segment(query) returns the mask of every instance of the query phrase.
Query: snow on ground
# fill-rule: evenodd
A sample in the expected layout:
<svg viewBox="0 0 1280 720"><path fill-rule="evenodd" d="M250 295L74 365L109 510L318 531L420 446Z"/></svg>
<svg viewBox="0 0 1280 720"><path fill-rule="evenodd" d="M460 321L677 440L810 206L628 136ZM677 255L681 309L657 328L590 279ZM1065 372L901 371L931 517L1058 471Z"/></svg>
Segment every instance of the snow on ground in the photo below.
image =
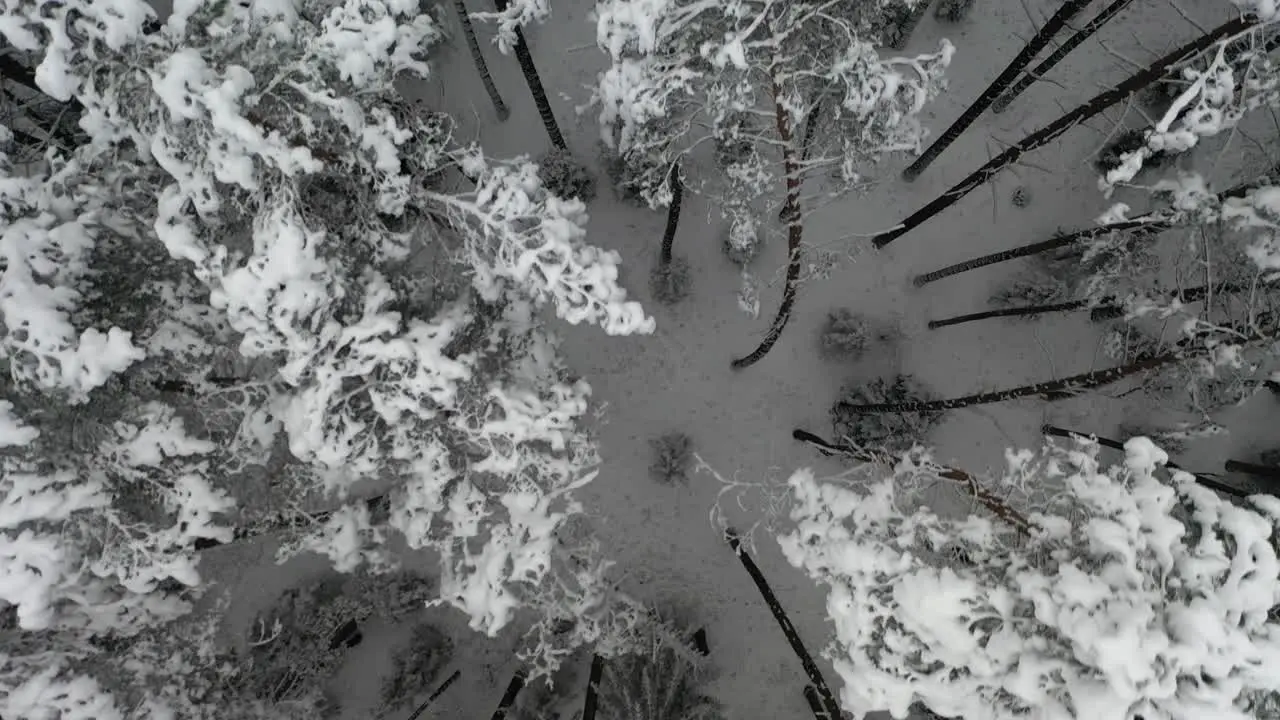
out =
<svg viewBox="0 0 1280 720"><path fill-rule="evenodd" d="M800 693L807 680L760 596L708 517L721 485L707 474L695 474L687 488L658 486L648 478L649 438L672 430L690 433L701 456L722 474L745 482L780 481L800 465L833 472L840 468L789 437L796 426L830 436L829 408L845 380L906 372L945 397L1082 372L1110 365L1086 316L1044 316L1030 323L994 321L930 332L927 319L983 309L993 288L1021 266L1012 262L951 278L917 290L912 276L978 255L1046 238L1058 227L1084 226L1106 207L1089 160L1123 112L1117 109L1062 138L880 253L858 238L888 227L959 180L1000 149L1100 91L1100 83L1132 73L1129 61L1150 60L1199 33L1168 0L1138 0L1098 35L1114 55L1093 39L1000 116L985 115L914 184L898 180L899 160L882 167L880 188L818 210L806 224L806 240L855 255L827 279L804 285L789 327L766 360L742 372L731 371L728 362L754 348L778 304L785 247L775 236L755 263L758 274L774 283L763 292L761 318L753 320L736 308L737 271L720 251L723 225L702 200L688 197L676 247L693 265L693 295L672 309L649 302L648 274L656 258L664 216L616 203L601 176L601 195L590 205L592 242L623 254L622 282L659 321L654 336L609 339L596 330L559 326L569 364L593 386L604 467L582 496L626 578L625 589L644 600L680 602L706 625L721 674L716 688L731 720L801 719L810 714ZM950 413L933 434L939 459L977 472L1001 461L1007 446L1036 446L1042 422L1107 433L1133 408L1101 392L1053 405L1035 399ZM550 147L514 58L500 56L478 25L492 73L513 114L505 124L497 124L460 37L438 58L435 84L409 89L459 117L462 139L480 138L489 155L540 154ZM1057 0L981 0L963 24L941 27L930 16L917 28L907 51L923 51L947 36L958 46L949 74L952 91L932 107L934 131L951 121L1020 48L1032 28L1055 9ZM573 117L604 59L595 48L591 0L555 0L551 22L525 31L570 146L582 158L596 158L595 116ZM516 666L510 639L485 640L456 622L455 639L465 646L444 674L460 667L463 676L423 718L488 718ZM828 637L821 590L788 565L767 532L757 531L755 557L812 652L818 653ZM897 324L905 337L897 347L879 347L855 365L823 361L817 352L818 329L828 310L841 306ZM348 718L368 718L392 631L369 631L339 679ZM255 567L233 583L234 591L267 599L322 566L304 559L281 572L262 557L227 564ZM767 518L764 497L747 492L742 510L726 502L727 516L741 529ZM1231 11L1225 0L1183 0L1182 9L1207 28ZM964 510L966 501L942 486L926 498L938 510ZM1008 197L1021 184L1032 193L1031 207L1015 209ZM1227 449L1249 438L1237 435L1211 447L1218 468ZM1234 136L1223 161L1253 148ZM830 685L838 679L823 662Z"/></svg>

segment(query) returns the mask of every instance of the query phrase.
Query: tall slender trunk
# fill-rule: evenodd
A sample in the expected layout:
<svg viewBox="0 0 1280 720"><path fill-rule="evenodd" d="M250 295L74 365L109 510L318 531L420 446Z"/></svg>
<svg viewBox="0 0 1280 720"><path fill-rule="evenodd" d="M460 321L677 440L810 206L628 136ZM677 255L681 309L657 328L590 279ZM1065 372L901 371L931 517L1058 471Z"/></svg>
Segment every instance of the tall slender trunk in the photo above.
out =
<svg viewBox="0 0 1280 720"><path fill-rule="evenodd" d="M603 658L597 654L593 654L589 673L588 684L584 701L582 714L580 720L595 720L597 712L599 686L602 678L604 663Z"/></svg>
<svg viewBox="0 0 1280 720"><path fill-rule="evenodd" d="M665 268L671 265L673 245L680 217L683 192L680 161L678 159L671 167L668 181L672 197L668 210L665 229L662 241L660 257L660 265Z"/></svg>
<svg viewBox="0 0 1280 720"><path fill-rule="evenodd" d="M1060 62L1072 51L1094 34L1104 25L1130 4L1133 0L1114 0L1081 29L1062 42L1057 49L997 98L992 107L994 113L1001 113L1023 92Z"/></svg>
<svg viewBox="0 0 1280 720"><path fill-rule="evenodd" d="M1163 211L1145 215L1126 221L1080 230L1043 241L976 258L925 274L919 275L913 281L916 287L921 287L932 282L965 272L987 266L1058 249L1082 245L1102 235L1114 232L1133 230L1153 234L1173 227L1178 223ZM1280 172L1280 168L1273 168L1269 173L1257 179L1234 186L1216 195L1217 201L1242 197L1248 192L1271 182L1274 176Z"/></svg>
<svg viewBox="0 0 1280 720"><path fill-rule="evenodd" d="M1228 472L1237 472L1275 480L1280 480L1280 467L1271 466L1234 460L1228 460L1225 464L1224 469Z"/></svg>
<svg viewBox="0 0 1280 720"><path fill-rule="evenodd" d="M516 671L508 685L503 695L497 708L491 718L491 720L504 720L512 707L513 707L518 694L523 687L527 679L527 673L523 668Z"/></svg>
<svg viewBox="0 0 1280 720"><path fill-rule="evenodd" d="M471 55L472 60L480 76L483 85L495 109L499 121L506 121L509 116L509 112L492 78L478 41L464 0L453 0L453 6L456 14L461 24L463 34Z"/></svg>
<svg viewBox="0 0 1280 720"><path fill-rule="evenodd" d="M1242 17L1227 22L1209 33L1179 48L1123 81L1114 88L1099 95L1045 127L1029 135L977 169L959 183L888 231L879 234L872 240L875 247L882 248L951 206L972 191L983 185L1003 169L1016 162L1023 154L1048 144L1075 126L1127 98L1165 74L1170 67L1205 50L1221 39L1245 30L1257 24L1258 20L1252 17Z"/></svg>
<svg viewBox="0 0 1280 720"><path fill-rule="evenodd" d="M516 26L514 51L535 103L545 129L553 145L558 149L567 150L567 146L557 122L521 28ZM509 0L494 0L497 10L502 13L508 8Z"/></svg>
<svg viewBox="0 0 1280 720"><path fill-rule="evenodd" d="M956 398L915 403L888 403L865 405L858 405L844 401L836 403L835 409L841 412L860 414L916 412L935 412L1006 401L1030 396L1059 395L1109 384L1129 376L1170 364L1183 358L1182 354L1170 353L1139 360L1130 364L1081 374L1058 380L1033 384L1005 390L970 395Z"/></svg>
<svg viewBox="0 0 1280 720"><path fill-rule="evenodd" d="M983 487L975 477L962 470L940 465L937 469L939 477L955 482L967 493L994 515L1025 536L1030 533L1031 523L1016 510L1008 506L1002 498ZM896 465L899 459L891 454L835 444L825 440L814 434L801 429L794 429L792 435L794 439L812 445L825 455L842 455L861 462L880 463L890 466Z"/></svg>
<svg viewBox="0 0 1280 720"><path fill-rule="evenodd" d="M963 315L929 322L928 329L934 329L991 318L1025 316L1051 312L1062 312L1082 309L1089 305L1088 299L1057 303L998 309Z"/></svg>
<svg viewBox="0 0 1280 720"><path fill-rule="evenodd" d="M781 102L782 92L776 76L773 83L776 122L782 149L786 179L786 196L782 212L783 219L788 224L788 264L781 304L773 322L759 346L748 355L733 361L730 366L735 369L744 369L759 361L769 352L779 338L789 319L795 301L801 266L803 223L801 215L800 198L802 183L801 168L796 156L789 113L783 107Z"/></svg>
<svg viewBox="0 0 1280 720"><path fill-rule="evenodd" d="M1066 0L996 78L987 86L973 103L910 165L903 171L902 178L909 182L917 177L984 112L1017 77L1025 68L1052 40L1067 24L1069 20L1093 0Z"/></svg>
<svg viewBox="0 0 1280 720"><path fill-rule="evenodd" d="M414 712L407 720L417 720L435 700L457 680L461 674L460 670L455 670L423 703L416 708Z"/></svg>
<svg viewBox="0 0 1280 720"><path fill-rule="evenodd" d="M1214 286L1199 286L1183 289L1176 289L1168 293L1169 297L1184 303L1195 302L1206 299L1211 291L1215 293L1235 293L1244 290L1241 286L1231 283L1224 282ZM1108 298L1107 302L1092 308L1090 315L1091 321L1098 322L1115 319L1123 316L1125 312L1125 305L1115 302L1113 298Z"/></svg>
<svg viewBox="0 0 1280 720"><path fill-rule="evenodd" d="M1042 426L1041 430L1043 435L1072 439L1077 437L1088 438L1096 442L1101 446L1117 450L1124 451L1124 444L1118 441L1091 434L1075 432L1047 424ZM1197 483L1214 490L1237 497L1246 497L1247 493L1239 489L1224 484L1212 477L1187 471L1176 463L1169 461L1164 466L1171 470L1180 470L1192 474L1195 478Z"/></svg>
<svg viewBox="0 0 1280 720"><path fill-rule="evenodd" d="M725 532L725 540L738 557L764 599L789 644L800 660L803 668L811 683L816 689L823 708L832 719L841 717L839 705L818 667L804 645L797 631L760 570L748 553L741 546L740 538L734 530L730 529Z"/></svg>

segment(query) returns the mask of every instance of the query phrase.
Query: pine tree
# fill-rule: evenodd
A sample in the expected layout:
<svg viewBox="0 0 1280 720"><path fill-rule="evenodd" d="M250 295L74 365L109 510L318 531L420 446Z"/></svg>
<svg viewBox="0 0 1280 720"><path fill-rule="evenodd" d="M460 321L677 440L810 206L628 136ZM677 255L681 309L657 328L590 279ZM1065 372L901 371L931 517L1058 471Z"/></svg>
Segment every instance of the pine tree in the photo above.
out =
<svg viewBox="0 0 1280 720"><path fill-rule="evenodd" d="M567 146L542 83L535 63L524 36L523 30L516 24L511 30L514 39L512 46L538 111L541 120L554 148L567 151ZM499 15L505 13L510 7L509 0L493 0Z"/></svg>

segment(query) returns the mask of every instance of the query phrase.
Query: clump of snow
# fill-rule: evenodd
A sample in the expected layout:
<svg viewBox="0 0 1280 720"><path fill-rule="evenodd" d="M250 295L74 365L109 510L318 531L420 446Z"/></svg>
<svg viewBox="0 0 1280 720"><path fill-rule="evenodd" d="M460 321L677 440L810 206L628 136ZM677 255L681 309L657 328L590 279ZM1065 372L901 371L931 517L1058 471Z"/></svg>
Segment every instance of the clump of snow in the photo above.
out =
<svg viewBox="0 0 1280 720"><path fill-rule="evenodd" d="M1011 720L1032 714L1044 720L1125 720L1137 716L1187 720L1209 717L1245 720L1260 697L1280 691L1280 677L1266 669L1280 661L1280 625L1271 613L1280 603L1280 567L1275 544L1279 505L1267 497L1253 498L1250 506L1226 502L1179 471L1167 482L1156 477L1168 456L1145 437L1128 441L1123 465L1105 468L1096 461L1097 444L1048 448L1031 459L1020 453L1010 471L1023 476L1032 469L1042 487L1061 485L1069 492L1048 510L1029 515L1035 528L1019 541L983 522L985 529L922 509L907 512L898 505L893 477L859 491L846 485L819 482L809 470L797 471L790 480L795 530L778 538L786 558L829 589L827 609L836 633L828 654L843 681L842 704L857 717L884 710L902 719L917 700L941 716ZM969 561L954 560L957 547Z"/></svg>

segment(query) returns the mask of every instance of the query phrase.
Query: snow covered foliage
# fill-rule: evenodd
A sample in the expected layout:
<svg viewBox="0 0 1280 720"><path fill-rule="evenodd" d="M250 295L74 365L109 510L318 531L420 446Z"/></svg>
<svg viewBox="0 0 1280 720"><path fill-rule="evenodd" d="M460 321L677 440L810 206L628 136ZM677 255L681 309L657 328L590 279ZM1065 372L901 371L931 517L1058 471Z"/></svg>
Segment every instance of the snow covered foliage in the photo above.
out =
<svg viewBox="0 0 1280 720"><path fill-rule="evenodd" d="M259 533L287 529L281 560L300 550L322 552L342 571L393 569L389 540L440 551L440 600L466 611L477 629L495 634L530 604L549 613L590 615L603 562L562 578L557 530L580 509L572 493L595 476L596 445L580 425L591 388L568 372L538 310L547 305L565 322L595 324L610 334L651 333L654 323L618 284L618 255L587 244L585 206L547 191L530 159L494 160L453 140L448 116L404 101L392 86L398 74L428 75L428 53L443 34L433 17L405 0L181 1L158 33L142 34L154 12L144 0L54 3L14 0L0 13L0 32L9 43L40 58L36 76L43 92L84 106L81 125L91 139L73 155L18 169L0 155L0 361L6 370L0 409L0 608L15 607L21 632L58 632L73 646L91 634L134 635L183 613L199 590L198 550ZM3 674L2 697L32 678Z"/></svg>
<svg viewBox="0 0 1280 720"><path fill-rule="evenodd" d="M1048 720L1158 718L1165 720L1261 718L1280 696L1280 677L1270 670L1280 659L1280 560L1277 556L1280 503L1266 495L1233 505L1179 471L1164 479L1167 456L1144 437L1126 442L1124 463L1109 468L1098 461L1096 443L1050 446L1039 452L1008 452L1004 483L1048 488L1052 499L1028 515L1031 527L1024 535L990 517L945 518L924 507L911 512L900 505L901 480L940 471L923 456L905 456L887 477L862 488L819 481L806 469L790 477L794 530L778 538L787 560L829 589L827 608L836 637L826 652L845 684L840 702L858 718L883 709L902 719L917 700L941 717L992 720L1032 717Z"/></svg>
<svg viewBox="0 0 1280 720"><path fill-rule="evenodd" d="M1154 125L1142 132L1142 140L1136 147L1118 153L1111 165L1103 169L1098 186L1110 196L1116 185L1131 182L1145 165L1166 160L1169 155L1186 152L1195 147L1201 138L1212 137L1236 127L1245 115L1260 108L1275 108L1280 102L1280 67L1273 56L1278 17L1275 12L1275 2L1238 3L1257 15L1261 22L1238 34L1220 41L1204 53L1180 67L1172 101L1167 108L1160 108L1161 116Z"/></svg>
<svg viewBox="0 0 1280 720"><path fill-rule="evenodd" d="M664 181L670 165L705 141L715 141L726 167L690 185L738 201L780 193L787 176L842 164L851 183L858 177L857 168L887 152L918 150L923 134L916 115L939 91L953 48L945 40L936 54L882 59L861 27L866 10L855 2L777 4L747 0L725 3L666 0L655 4L638 0L603 0L597 4L597 43L609 55L610 65L599 77L593 101L598 108L604 142L648 177L641 191L653 207L669 203ZM778 163L775 147L788 146L798 158L803 142L810 145L807 164L789 169ZM813 133L806 129L807 118L816 120Z"/></svg>
<svg viewBox="0 0 1280 720"><path fill-rule="evenodd" d="M1131 239L1129 251L1102 237L1086 250L1084 259L1093 264L1081 285L1090 298L1108 297L1125 312L1125 321L1158 343L1158 352L1174 351L1185 354L1191 361L1171 368L1173 375L1164 379L1169 390L1189 399L1189 409L1205 415L1248 398L1261 388L1261 383L1277 366L1276 339L1280 331L1276 316L1280 311L1280 246L1275 239L1280 228L1280 194L1271 175L1259 177L1231 192L1214 193L1199 175L1185 174L1156 183L1152 189L1169 204L1152 215L1178 225L1158 232L1140 233ZM1132 259L1142 255L1153 261L1134 265ZM1097 262L1110 254L1115 262ZM1161 245L1168 252L1154 253Z"/></svg>

